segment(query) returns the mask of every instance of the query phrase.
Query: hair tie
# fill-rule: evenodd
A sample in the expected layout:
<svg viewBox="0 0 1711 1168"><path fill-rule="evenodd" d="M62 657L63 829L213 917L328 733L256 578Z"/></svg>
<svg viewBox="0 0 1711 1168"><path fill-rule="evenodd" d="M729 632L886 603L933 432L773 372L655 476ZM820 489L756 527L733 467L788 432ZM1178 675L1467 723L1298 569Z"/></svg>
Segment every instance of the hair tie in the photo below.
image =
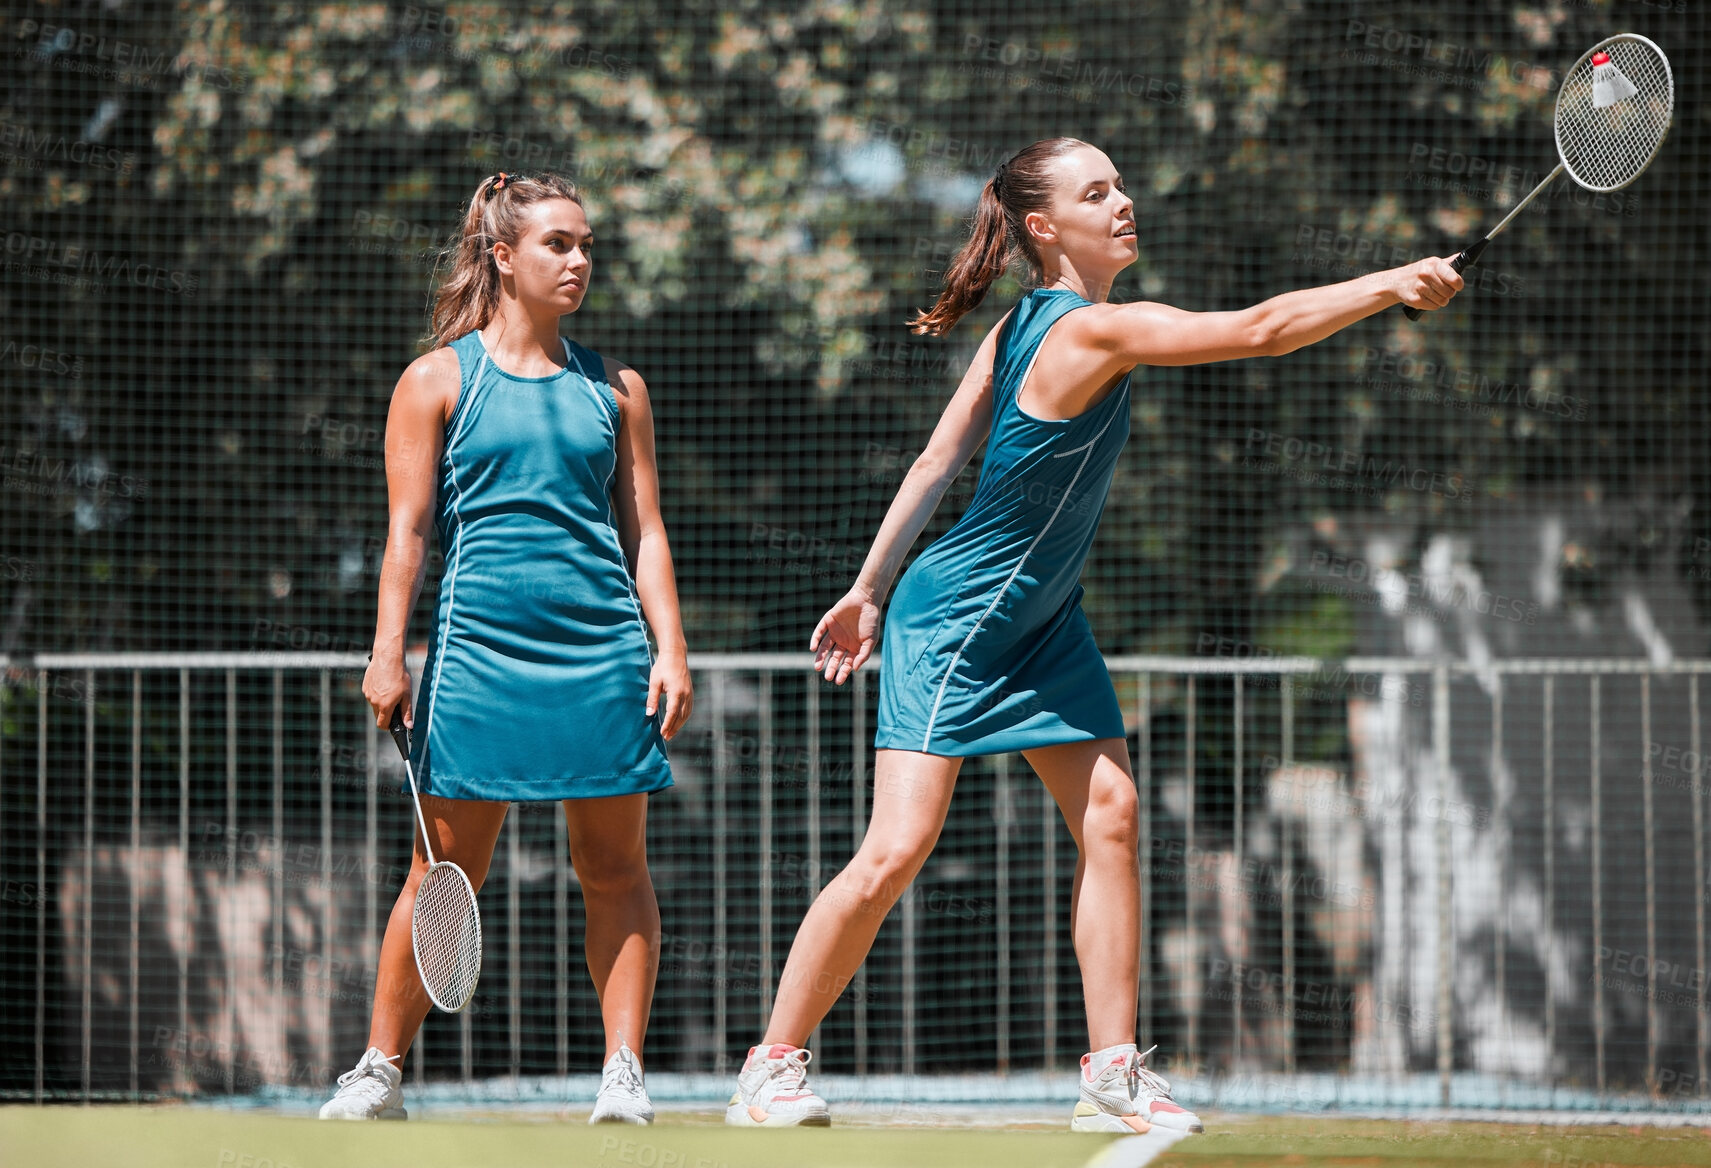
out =
<svg viewBox="0 0 1711 1168"><path fill-rule="evenodd" d="M490 182L485 198L491 199L495 193L505 188L508 182L516 181L513 177L504 172L499 172Z"/></svg>
<svg viewBox="0 0 1711 1168"><path fill-rule="evenodd" d="M1003 187L1008 165L1008 158L998 165L993 177L992 182L994 190L994 194L1000 197Z"/></svg>

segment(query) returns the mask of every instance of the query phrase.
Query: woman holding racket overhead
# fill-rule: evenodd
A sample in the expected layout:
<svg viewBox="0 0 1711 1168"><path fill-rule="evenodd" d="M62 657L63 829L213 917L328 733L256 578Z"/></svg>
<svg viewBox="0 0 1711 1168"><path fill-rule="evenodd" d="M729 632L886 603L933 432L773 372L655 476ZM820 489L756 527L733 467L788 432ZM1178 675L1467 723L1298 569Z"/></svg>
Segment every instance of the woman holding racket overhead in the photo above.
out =
<svg viewBox="0 0 1711 1168"><path fill-rule="evenodd" d="M1079 578L1129 426L1129 374L1141 365L1183 365L1288 353L1397 303L1439 309L1463 284L1445 259L1432 259L1329 286L1287 293L1240 312L1191 313L1155 303L1108 304L1112 281L1138 257L1132 201L1108 156L1082 141L1058 137L1034 143L1000 166L982 191L970 241L953 260L937 303L913 322L914 331L941 336L979 302L1014 257L1023 257L1039 284L988 333L928 443L901 485L854 586L820 621L809 644L826 679L841 684L870 656L888 587L944 492L979 446L990 438L974 499L951 531L921 554L900 581L886 621L871 819L858 853L816 898L793 943L765 1035L745 1060L725 1118L742 1127L829 1123L829 1109L806 1084L807 1040L865 958L884 917L919 871L941 830L963 757L1020 750L1058 803L1079 851L1069 919L1083 978L1090 1053L1083 1057L1074 1130L1142 1133L1154 1125L1198 1132L1201 1121L1177 1105L1136 1044L1139 934L1138 810L1119 702L1080 604Z"/></svg>
<svg viewBox="0 0 1711 1168"><path fill-rule="evenodd" d="M580 308L592 274L592 233L575 185L553 175L523 178L501 174L481 183L466 212L452 267L432 310L434 349L408 366L394 391L385 438L391 521L380 585L375 650L362 687L382 728L400 704L414 733L411 761L434 857L459 864L479 889L510 801L563 801L572 861L587 907L586 958L601 1004L607 1058L592 1121L652 1122L639 1062L657 972L660 922L644 850L648 794L672 785L664 744L690 716L692 692L668 542L660 516L652 418L646 387L633 369L558 335L562 318ZM428 861L418 834L412 868L391 915L382 945L367 1051L320 1113L325 1118L403 1118L400 1064L430 1006L412 955L411 914ZM438 531L446 565L415 719L403 656L406 625L421 584L430 526ZM658 640L659 656L651 660L643 616Z"/></svg>

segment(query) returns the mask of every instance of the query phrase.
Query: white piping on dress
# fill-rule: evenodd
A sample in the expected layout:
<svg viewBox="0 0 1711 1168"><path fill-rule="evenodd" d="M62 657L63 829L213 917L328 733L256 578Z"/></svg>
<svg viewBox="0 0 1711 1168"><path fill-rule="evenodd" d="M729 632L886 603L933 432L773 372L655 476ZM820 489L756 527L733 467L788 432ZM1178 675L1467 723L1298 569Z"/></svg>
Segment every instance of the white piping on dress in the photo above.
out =
<svg viewBox="0 0 1711 1168"><path fill-rule="evenodd" d="M966 649L1020 572L1031 552L1049 530L1073 492L1073 487L1090 459L1094 448L1119 412L1113 409L1110 417L1091 441L1082 448L1086 453L1047 522L1024 551L1016 566L963 641L953 658L936 693L923 738L922 751L929 752L932 733L948 682Z"/></svg>

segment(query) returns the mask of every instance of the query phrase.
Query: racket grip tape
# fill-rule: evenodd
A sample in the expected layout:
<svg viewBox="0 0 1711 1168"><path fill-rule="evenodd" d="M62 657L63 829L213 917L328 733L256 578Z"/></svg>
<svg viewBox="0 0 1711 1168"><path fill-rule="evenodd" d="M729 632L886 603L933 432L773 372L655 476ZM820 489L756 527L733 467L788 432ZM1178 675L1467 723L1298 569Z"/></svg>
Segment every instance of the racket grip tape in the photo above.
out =
<svg viewBox="0 0 1711 1168"><path fill-rule="evenodd" d="M403 759L408 761L411 749L409 731L405 724L402 713L402 701L392 711L390 726L390 733Z"/></svg>
<svg viewBox="0 0 1711 1168"><path fill-rule="evenodd" d="M1451 261L1451 266L1458 274L1467 270L1474 266L1490 241L1490 237L1483 237L1457 254ZM1423 310L1410 306L1404 306L1404 313L1410 321L1419 320L1423 314Z"/></svg>

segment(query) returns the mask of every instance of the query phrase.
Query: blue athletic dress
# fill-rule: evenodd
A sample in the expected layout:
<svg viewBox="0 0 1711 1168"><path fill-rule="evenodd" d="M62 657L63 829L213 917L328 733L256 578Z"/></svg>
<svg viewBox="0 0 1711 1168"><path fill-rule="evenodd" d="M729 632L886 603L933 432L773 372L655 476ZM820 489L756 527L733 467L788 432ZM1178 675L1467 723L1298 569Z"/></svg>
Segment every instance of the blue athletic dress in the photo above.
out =
<svg viewBox="0 0 1711 1168"><path fill-rule="evenodd" d="M632 794L666 789L673 782L658 719L645 714L651 661L643 619L613 519L611 501L620 413L600 355L566 340L567 368L544 379L512 376L490 359L478 332L471 332L451 343L460 365L460 392L439 465L436 525L445 565L416 711L412 764L422 793L457 799L539 801Z"/></svg>
<svg viewBox="0 0 1711 1168"><path fill-rule="evenodd" d="M1080 573L1099 523L1115 465L1129 431L1128 376L1097 405L1072 420L1041 420L1024 413L1017 400L1047 332L1063 315L1090 303L1071 290L1034 290L1022 299L1001 332L994 366L992 427L973 501L951 530L923 551L898 582L884 626L880 699L875 747L960 757L1014 751L1073 741L1124 737L1125 728L1112 683L1081 606Z"/></svg>

